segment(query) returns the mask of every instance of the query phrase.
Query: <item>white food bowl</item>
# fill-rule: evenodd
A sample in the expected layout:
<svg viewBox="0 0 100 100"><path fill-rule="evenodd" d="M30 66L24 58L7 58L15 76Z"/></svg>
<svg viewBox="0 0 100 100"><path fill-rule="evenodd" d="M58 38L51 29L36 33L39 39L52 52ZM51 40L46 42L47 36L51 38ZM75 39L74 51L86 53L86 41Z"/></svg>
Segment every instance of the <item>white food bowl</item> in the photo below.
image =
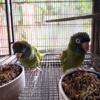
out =
<svg viewBox="0 0 100 100"><path fill-rule="evenodd" d="M7 83L0 86L0 100L17 100L18 94L22 91L25 86L25 74L23 66L16 64L15 65L19 67L20 67L21 71L21 73L14 79Z"/></svg>
<svg viewBox="0 0 100 100"><path fill-rule="evenodd" d="M67 71L62 75L60 80L59 81L59 90L60 100L70 100L66 94L65 93L63 89L62 84L64 77L76 71L81 70L81 68L73 68L75 69L71 69ZM88 72L96 74L100 79L100 73L99 73L95 71L90 69L86 69L87 73ZM84 68L84 70L85 70L85 69Z"/></svg>
<svg viewBox="0 0 100 100"><path fill-rule="evenodd" d="M69 73L70 73L70 71L66 71L61 77L61 79L59 81L59 92L60 100L70 100L66 95L64 91L63 92L62 82L65 76Z"/></svg>

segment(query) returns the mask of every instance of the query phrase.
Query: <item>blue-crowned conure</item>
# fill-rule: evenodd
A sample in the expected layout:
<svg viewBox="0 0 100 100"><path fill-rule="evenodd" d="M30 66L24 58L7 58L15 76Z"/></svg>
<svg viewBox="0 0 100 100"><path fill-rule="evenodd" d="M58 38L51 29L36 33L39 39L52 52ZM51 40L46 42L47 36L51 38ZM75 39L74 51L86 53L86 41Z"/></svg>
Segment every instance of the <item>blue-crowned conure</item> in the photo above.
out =
<svg viewBox="0 0 100 100"><path fill-rule="evenodd" d="M36 47L32 46L27 42L25 41L18 41L14 43L13 46L13 50L16 55L17 60L19 60L21 64L25 67L35 69L40 62L42 55Z"/></svg>
<svg viewBox="0 0 100 100"><path fill-rule="evenodd" d="M90 39L89 35L85 32L79 32L77 33L72 36L71 37L69 42L68 47L67 49L63 51L60 57L62 64L64 73L67 69L78 67L81 65L84 59L85 55L87 52L89 48L89 43Z"/></svg>

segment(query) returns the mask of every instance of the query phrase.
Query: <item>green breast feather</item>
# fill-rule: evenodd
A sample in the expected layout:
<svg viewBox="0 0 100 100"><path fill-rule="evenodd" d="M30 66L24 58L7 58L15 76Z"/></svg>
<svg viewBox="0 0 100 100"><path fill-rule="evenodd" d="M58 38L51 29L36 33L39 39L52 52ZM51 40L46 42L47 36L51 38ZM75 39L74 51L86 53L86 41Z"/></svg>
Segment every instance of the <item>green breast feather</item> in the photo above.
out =
<svg viewBox="0 0 100 100"><path fill-rule="evenodd" d="M84 56L84 54L79 54L74 52L70 50L66 50L66 52L63 52L61 59L62 65L63 65L63 69L64 71L68 69L77 67L81 65L84 59L85 54Z"/></svg>
<svg viewBox="0 0 100 100"><path fill-rule="evenodd" d="M31 68L38 67L36 66L40 63L41 57L40 52L36 49L38 48L32 47L32 49L31 47L32 51L29 57L24 59L25 58L20 59L21 64L25 67L30 67Z"/></svg>
<svg viewBox="0 0 100 100"><path fill-rule="evenodd" d="M82 44L86 42L89 42L90 40L90 39L87 33L83 32L79 32L75 34L70 38L70 40L68 46L68 48L62 52L61 57L60 56L62 64L64 72L65 71L68 69L78 67L81 65L84 59L86 52L82 46L84 46Z"/></svg>

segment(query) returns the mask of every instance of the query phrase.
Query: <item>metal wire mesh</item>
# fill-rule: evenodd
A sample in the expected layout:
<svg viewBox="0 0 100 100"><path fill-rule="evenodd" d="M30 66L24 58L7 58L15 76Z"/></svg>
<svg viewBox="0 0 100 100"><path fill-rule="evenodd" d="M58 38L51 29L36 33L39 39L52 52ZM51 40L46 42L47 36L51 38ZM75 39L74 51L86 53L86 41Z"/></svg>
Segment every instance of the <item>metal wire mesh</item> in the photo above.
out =
<svg viewBox="0 0 100 100"><path fill-rule="evenodd" d="M39 50L46 50L53 49L51 50L59 49L63 49L67 46L70 36L75 33L80 31L84 31L88 32L91 37L91 19L80 20L67 22L48 23L46 23L46 20L49 19L59 18L77 16L84 15L93 13L92 12L92 0L10 0L11 2L12 3L8 2L8 5L11 6L9 10L13 10L8 12L9 13L9 18L11 22L11 27L14 27L9 31L11 31L10 36L10 40L9 42L13 42L11 40L14 40L14 39L11 38L14 38L12 34L16 35L15 36L15 40L15 41L20 40L26 40L33 45L39 48ZM4 54L8 54L11 50L9 52L8 44L11 46L11 43L8 43L8 38L6 23L7 22L5 12L5 2L6 1L2 0L0 2L0 17L1 21L0 32L0 55ZM10 14L13 14L12 17Z"/></svg>
<svg viewBox="0 0 100 100"><path fill-rule="evenodd" d="M35 74L31 72L28 69L26 72L26 86L25 88L19 96L18 100L60 100L59 94L59 90L58 86L59 80L62 74L61 62L60 61L56 56L56 55L49 54L45 56L44 55L44 59L43 57L40 67L41 65L42 70L39 74L39 76L37 80L33 80L35 79L34 78L36 79L37 74L35 72ZM88 62L92 61L91 60L91 57L89 53L87 56L86 54L85 60L82 66L86 66L85 65L90 68L88 65L87 66L88 63L86 63L88 59ZM52 62L53 61L55 62Z"/></svg>
<svg viewBox="0 0 100 100"><path fill-rule="evenodd" d="M80 20L67 22L48 23L46 23L47 18L48 19L51 19L67 17L78 16L82 15L91 14L92 12L92 1L90 0L33 0L26 0L28 1L20 0L14 0L12 1L13 13L14 27L14 31L16 39L16 41L19 40L26 40L33 45L37 47L41 50L42 49L46 50L53 49L63 49L67 46L70 36L75 33L81 31L85 31L89 33L90 36L91 32L91 19Z"/></svg>
<svg viewBox="0 0 100 100"><path fill-rule="evenodd" d="M55 59L55 55L47 55L47 57L46 55L42 61L41 66L42 70L39 74L38 80L35 80L34 82L34 77L37 77L31 72L30 74L30 71L26 71L26 86L22 93L19 96L19 100L59 100L59 91L58 84L60 77L62 73L61 66L60 68L61 64L59 61L59 59ZM50 60L51 58L51 62L48 62L44 59L48 59ZM55 60L59 62L52 62L52 60Z"/></svg>
<svg viewBox="0 0 100 100"><path fill-rule="evenodd" d="M61 99L60 99L58 83L59 83L59 78L60 80L62 73L63 75L60 59L59 59L57 54L48 54L44 56L41 62L40 66L42 70L43 71L33 72L33 71L29 69L25 69L25 77L26 85L24 89L18 97L18 100L63 100ZM92 57L91 53L88 53L85 57L85 59L81 67L90 68L92 68L93 67L92 62L93 57ZM15 63L16 61L16 60L15 56L6 56L8 57L4 57L0 59L0 63L2 64L9 63Z"/></svg>
<svg viewBox="0 0 100 100"><path fill-rule="evenodd" d="M4 0L0 0L0 55L5 55L9 54L8 41L8 37L7 28L6 15L5 1Z"/></svg>

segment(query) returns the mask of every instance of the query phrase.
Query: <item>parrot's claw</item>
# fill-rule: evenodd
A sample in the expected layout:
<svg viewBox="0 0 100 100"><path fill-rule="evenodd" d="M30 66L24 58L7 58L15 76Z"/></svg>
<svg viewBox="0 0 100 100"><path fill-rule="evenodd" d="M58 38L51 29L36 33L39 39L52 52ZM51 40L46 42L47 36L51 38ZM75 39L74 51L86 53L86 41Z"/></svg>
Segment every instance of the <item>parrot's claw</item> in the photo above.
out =
<svg viewBox="0 0 100 100"><path fill-rule="evenodd" d="M43 70L39 67L37 67L37 70L41 71Z"/></svg>
<svg viewBox="0 0 100 100"><path fill-rule="evenodd" d="M42 71L40 67L36 67L35 69L32 69L32 72L34 72L34 88L35 88L38 81L39 76L41 72Z"/></svg>
<svg viewBox="0 0 100 100"><path fill-rule="evenodd" d="M85 72L86 68L82 67L78 67L79 70L84 70Z"/></svg>
<svg viewBox="0 0 100 100"><path fill-rule="evenodd" d="M37 68L31 70L34 72L41 72L42 71L41 68L37 67Z"/></svg>

